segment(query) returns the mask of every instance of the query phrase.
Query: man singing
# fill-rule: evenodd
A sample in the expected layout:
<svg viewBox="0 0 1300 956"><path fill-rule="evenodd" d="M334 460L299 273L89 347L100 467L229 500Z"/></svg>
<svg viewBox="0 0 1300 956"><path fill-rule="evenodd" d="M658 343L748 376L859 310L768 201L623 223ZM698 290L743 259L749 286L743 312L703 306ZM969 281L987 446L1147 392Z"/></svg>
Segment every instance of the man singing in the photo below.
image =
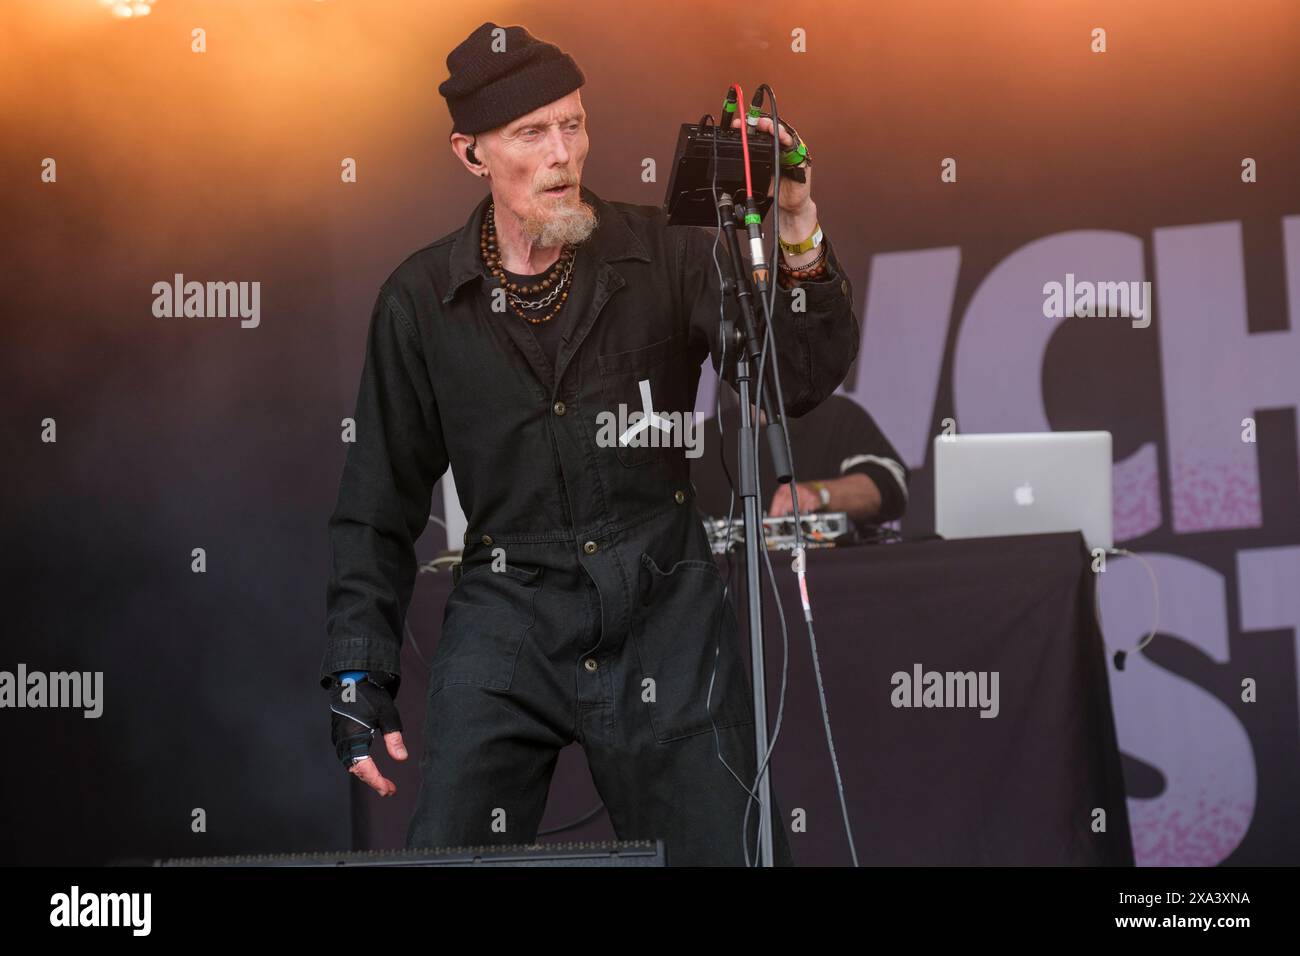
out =
<svg viewBox="0 0 1300 956"><path fill-rule="evenodd" d="M417 570L414 543L427 524L432 488L450 465L467 523L463 554L429 675L420 794L406 842L413 847L533 843L559 751L579 741L619 839L663 839L672 865L740 864L755 857L759 805L747 793L756 771L752 701L732 608L700 521L680 434L622 436L611 442L596 416L645 409L669 419L693 410L701 363L721 361L720 291L708 229L669 226L658 207L604 201L580 183L589 145L580 91L586 79L572 58L520 27L483 23L446 58L450 77L440 85L452 118L451 148L488 191L463 227L409 256L384 282L373 309L355 414L356 430L329 525L334 561L327 593L328 642L321 668L322 686L331 690L332 731L343 765L383 796L396 790L371 755L373 736L382 733L390 757L407 759L396 710L400 641ZM835 390L857 353L859 333L848 282L819 227L807 169L804 181L784 180L780 195L782 255L774 318L787 411L803 415ZM774 800L775 862L791 863L785 823ZM788 151L798 145L784 127L779 134ZM728 381L735 348L727 346Z"/></svg>

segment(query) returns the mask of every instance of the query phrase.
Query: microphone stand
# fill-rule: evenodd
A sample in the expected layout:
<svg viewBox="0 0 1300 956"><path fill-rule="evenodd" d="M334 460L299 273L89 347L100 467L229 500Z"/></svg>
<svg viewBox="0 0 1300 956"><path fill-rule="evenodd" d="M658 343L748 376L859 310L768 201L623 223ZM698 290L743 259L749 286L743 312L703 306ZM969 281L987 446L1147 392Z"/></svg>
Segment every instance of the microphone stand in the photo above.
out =
<svg viewBox="0 0 1300 956"><path fill-rule="evenodd" d="M763 766L769 747L762 605L761 548L767 547L761 520L751 398L751 385L762 347L755 316L750 275L742 259L740 240L737 234L738 210L730 194L723 192L716 205L732 264L732 278L724 280L723 295L734 294L739 306L740 328L723 328L736 345L736 381L740 406L737 473L743 512L756 755L756 767L764 767L758 781L757 796L760 805L758 865L773 866L770 765ZM762 387L763 410L767 420L766 432L778 482L789 482L792 475L783 428L783 409L779 415L773 400L774 388ZM776 374L774 359L769 355L769 376ZM725 368L720 371L725 381Z"/></svg>

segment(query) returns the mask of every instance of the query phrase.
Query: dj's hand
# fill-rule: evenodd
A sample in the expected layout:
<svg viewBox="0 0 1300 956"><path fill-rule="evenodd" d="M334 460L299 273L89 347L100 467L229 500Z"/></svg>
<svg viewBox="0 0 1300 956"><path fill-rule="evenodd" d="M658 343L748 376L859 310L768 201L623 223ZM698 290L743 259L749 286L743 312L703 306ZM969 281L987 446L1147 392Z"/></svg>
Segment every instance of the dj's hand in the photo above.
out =
<svg viewBox="0 0 1300 956"><path fill-rule="evenodd" d="M794 485L787 483L779 485L773 495L768 511L769 517L781 517L793 514L793 509L791 489ZM818 491L808 483L798 483L798 502L801 516L821 509L821 500Z"/></svg>
<svg viewBox="0 0 1300 956"><path fill-rule="evenodd" d="M782 216L797 216L807 210L811 200L811 164L802 166L805 177L805 182L799 182L792 176L784 175L788 167L782 166L779 204ZM779 139L783 153L794 148L799 141L790 131L794 128L782 119ZM760 115L757 119L756 126L757 130L772 135L773 123L770 115ZM745 119L738 115L732 119L731 128L737 130Z"/></svg>
<svg viewBox="0 0 1300 956"><path fill-rule="evenodd" d="M336 681L330 691L331 733L338 757L346 768L383 797L396 793L397 786L381 774L371 754L371 744L376 733L382 733L389 756L401 762L409 758L402 738L400 714L387 687L392 685L383 674L374 673L355 683Z"/></svg>

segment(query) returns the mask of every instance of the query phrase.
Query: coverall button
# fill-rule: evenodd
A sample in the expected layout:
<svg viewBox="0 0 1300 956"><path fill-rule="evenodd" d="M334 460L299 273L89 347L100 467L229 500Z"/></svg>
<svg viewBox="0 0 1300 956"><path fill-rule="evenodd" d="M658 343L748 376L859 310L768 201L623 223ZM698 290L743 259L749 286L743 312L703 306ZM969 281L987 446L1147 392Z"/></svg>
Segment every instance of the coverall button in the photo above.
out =
<svg viewBox="0 0 1300 956"><path fill-rule="evenodd" d="M563 416L566 412L566 404L562 401L556 401L553 406L553 411L558 416Z"/></svg>
<svg viewBox="0 0 1300 956"><path fill-rule="evenodd" d="M585 660L584 665L585 669L589 672L595 672L599 666L598 662L595 659L589 658Z"/></svg>
<svg viewBox="0 0 1300 956"><path fill-rule="evenodd" d="M597 550L598 547L596 542L588 540L583 546L583 549L586 554L594 554Z"/></svg>
<svg viewBox="0 0 1300 956"><path fill-rule="evenodd" d="M481 539L483 544L486 546L490 546L493 544L493 540L491 536L487 534L484 534Z"/></svg>
<svg viewBox="0 0 1300 956"><path fill-rule="evenodd" d="M679 489L674 492L674 499L678 505L685 503L686 498L684 491Z"/></svg>

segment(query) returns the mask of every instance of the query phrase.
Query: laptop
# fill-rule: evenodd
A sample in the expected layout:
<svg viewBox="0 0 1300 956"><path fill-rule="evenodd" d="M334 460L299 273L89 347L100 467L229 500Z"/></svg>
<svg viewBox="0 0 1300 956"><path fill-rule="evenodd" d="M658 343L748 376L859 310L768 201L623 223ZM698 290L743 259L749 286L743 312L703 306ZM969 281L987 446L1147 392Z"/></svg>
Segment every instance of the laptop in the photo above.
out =
<svg viewBox="0 0 1300 956"><path fill-rule="evenodd" d="M939 435L934 440L936 532L947 539L1081 530L1089 549L1112 547L1112 438L1108 431Z"/></svg>

